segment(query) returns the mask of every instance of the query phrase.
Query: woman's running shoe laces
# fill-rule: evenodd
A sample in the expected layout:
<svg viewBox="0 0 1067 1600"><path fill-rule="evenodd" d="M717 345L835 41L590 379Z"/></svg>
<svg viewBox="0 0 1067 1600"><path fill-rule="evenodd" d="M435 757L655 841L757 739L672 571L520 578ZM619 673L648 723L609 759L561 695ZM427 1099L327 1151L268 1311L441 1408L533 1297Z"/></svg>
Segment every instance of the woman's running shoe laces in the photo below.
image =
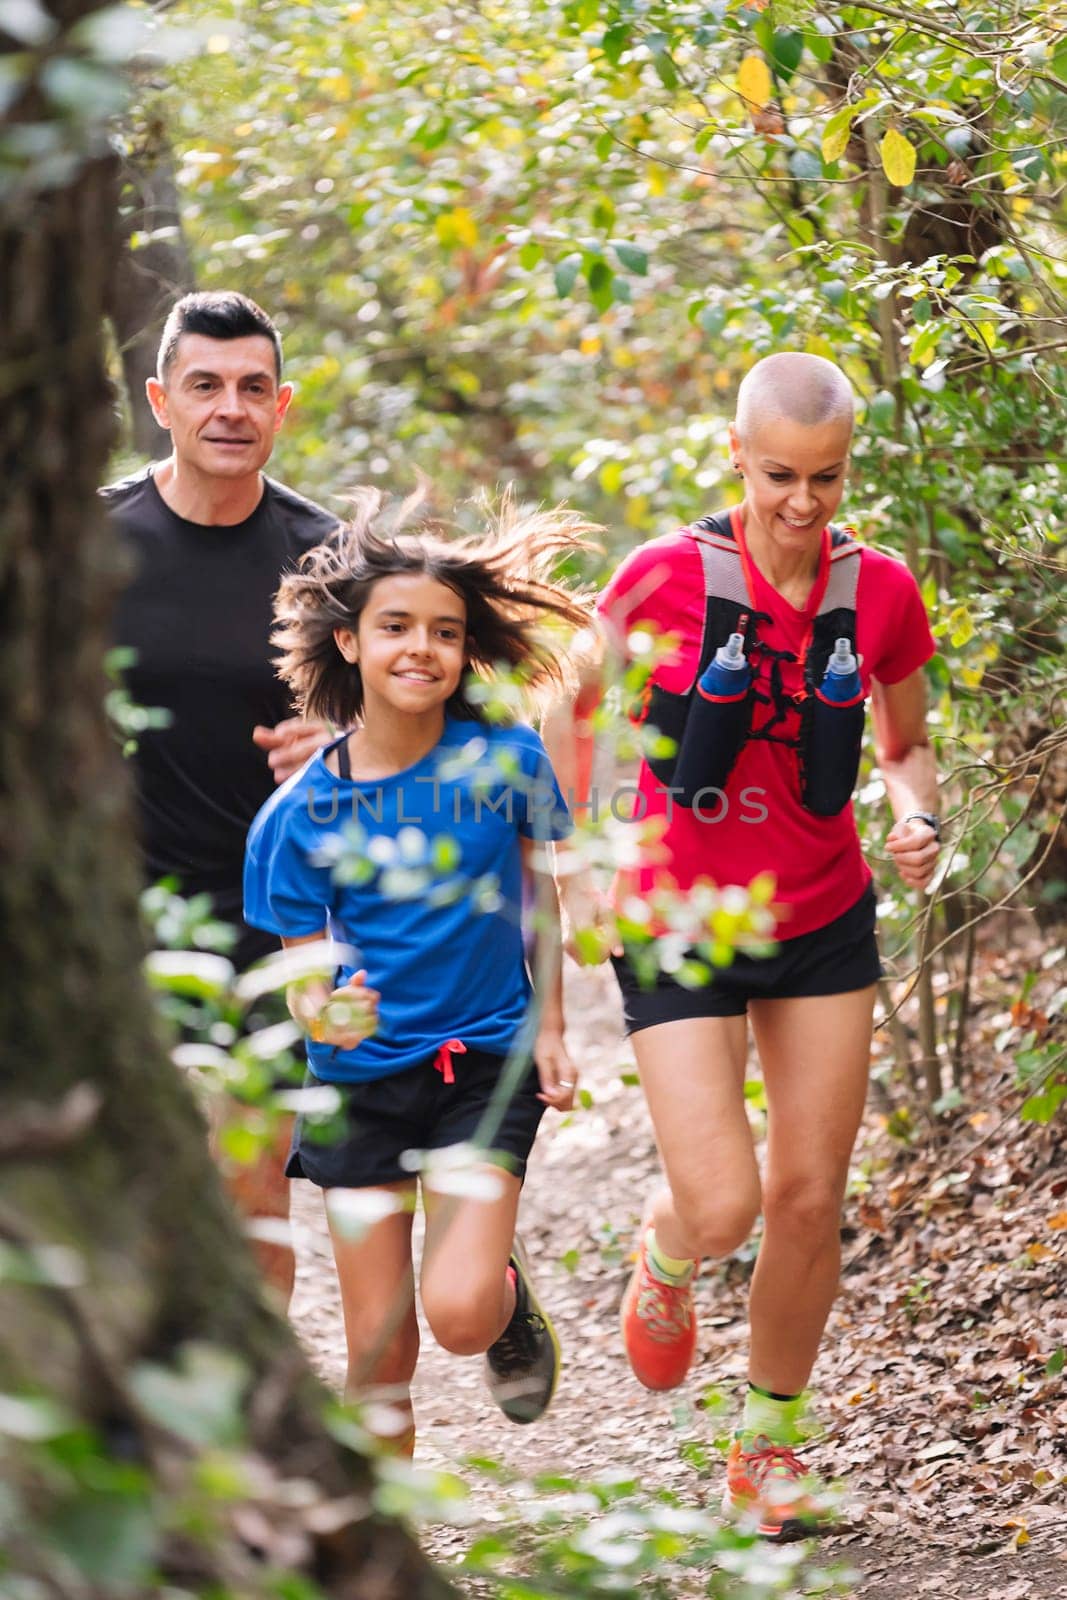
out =
<svg viewBox="0 0 1067 1600"><path fill-rule="evenodd" d="M722 1508L728 1516L757 1520L759 1535L784 1542L805 1537L827 1528L831 1520L830 1506L827 1499L790 1446L776 1444L764 1436L757 1435L747 1450L736 1437L731 1445L727 1461L727 1481Z"/></svg>
<svg viewBox="0 0 1067 1600"><path fill-rule="evenodd" d="M560 1347L553 1324L538 1300L532 1286L528 1261L521 1242L516 1236L509 1264L514 1273L516 1304L509 1323L486 1353L486 1378L491 1396L509 1420L519 1425L535 1422L546 1412L554 1395L560 1367Z"/></svg>
<svg viewBox="0 0 1067 1600"><path fill-rule="evenodd" d="M638 1258L623 1300L621 1310L621 1329L626 1355L635 1377L649 1390L669 1390L682 1383L693 1361L697 1333L693 1302L692 1277L683 1284L670 1284L657 1277L649 1267L644 1230L638 1248Z"/></svg>

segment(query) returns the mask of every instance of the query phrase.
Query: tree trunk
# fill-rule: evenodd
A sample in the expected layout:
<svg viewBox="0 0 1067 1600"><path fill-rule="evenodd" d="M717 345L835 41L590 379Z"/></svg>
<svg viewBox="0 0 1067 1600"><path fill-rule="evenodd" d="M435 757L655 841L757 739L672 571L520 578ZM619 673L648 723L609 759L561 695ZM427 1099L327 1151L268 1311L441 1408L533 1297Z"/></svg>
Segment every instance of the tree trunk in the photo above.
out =
<svg viewBox="0 0 1067 1600"><path fill-rule="evenodd" d="M173 303L195 286L192 263L182 229L171 146L162 127L154 123L127 156L123 170L122 211L122 243L111 284L107 308L119 349L129 406L132 446L139 454L157 459L170 453L169 435L157 425L145 395L145 380L155 374L156 356L163 323ZM146 242L130 245L135 236L141 236Z"/></svg>
<svg viewBox="0 0 1067 1600"><path fill-rule="evenodd" d="M109 158L83 156L42 188L8 164L0 186L0 275L5 313L0 329L0 600L4 624L0 637L0 908L8 953L0 999L0 1392L0 1439L8 1488L0 1508L6 1577L37 1577L43 1593L93 1599L176 1586L251 1597L278 1592L269 1568L298 1572L328 1594L370 1600L425 1600L450 1593L401 1528L372 1509L370 1465L334 1440L321 1419L326 1395L309 1372L288 1326L265 1307L250 1256L216 1181L197 1109L165 1054L140 972L142 953L128 780L104 717L102 659L122 563L94 498L113 428L100 331L118 249L116 174ZM204 1489L210 1462L197 1435L190 1346L218 1370L230 1371L235 1398L227 1486ZM47 102L32 85L0 124L0 155L16 118L47 128ZM70 27L91 7L53 0L55 20ZM141 1514L137 1561L130 1556L130 1507ZM45 1397L59 1415L34 1400L21 1413L10 1396ZM155 1364L156 1400L146 1396L146 1362ZM160 1383L178 1398L160 1410Z"/></svg>

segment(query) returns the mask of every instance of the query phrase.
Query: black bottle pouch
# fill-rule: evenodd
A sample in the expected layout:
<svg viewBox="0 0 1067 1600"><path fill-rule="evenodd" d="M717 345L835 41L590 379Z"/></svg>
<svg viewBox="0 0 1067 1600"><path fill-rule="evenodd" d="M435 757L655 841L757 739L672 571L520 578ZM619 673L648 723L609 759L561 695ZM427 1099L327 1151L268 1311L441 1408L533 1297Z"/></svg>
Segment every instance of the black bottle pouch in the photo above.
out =
<svg viewBox="0 0 1067 1600"><path fill-rule="evenodd" d="M815 815L828 817L838 815L849 802L857 782L865 718L865 702L862 694L853 701L844 703L828 701L816 690L809 698L801 742L802 769L801 797L804 807Z"/></svg>
<svg viewBox="0 0 1067 1600"><path fill-rule="evenodd" d="M730 697L706 697L697 686L693 689L684 730L675 766L672 786L677 800L684 807L691 808L704 791L723 790L750 730L753 701L751 686Z"/></svg>

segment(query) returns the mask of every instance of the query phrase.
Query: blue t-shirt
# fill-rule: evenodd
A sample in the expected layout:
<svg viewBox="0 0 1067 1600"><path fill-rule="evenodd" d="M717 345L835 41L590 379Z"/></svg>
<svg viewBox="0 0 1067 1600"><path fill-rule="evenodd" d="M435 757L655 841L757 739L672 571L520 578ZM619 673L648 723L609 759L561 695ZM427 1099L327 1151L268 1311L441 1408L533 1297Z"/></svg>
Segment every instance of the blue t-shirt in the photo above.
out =
<svg viewBox="0 0 1067 1600"><path fill-rule="evenodd" d="M441 740L422 760L392 777L350 782L330 773L321 750L262 806L249 831L245 862L245 918L249 924L282 937L305 937L326 928L334 940L349 947L335 979L339 985L361 966L380 998L378 1031L352 1051L309 1041L308 1061L317 1078L333 1082L367 1081L417 1065L453 1038L486 1052L506 1054L526 1017L531 991L524 958L520 837L549 840L566 836L571 821L540 737L528 726L496 727L447 717Z"/></svg>

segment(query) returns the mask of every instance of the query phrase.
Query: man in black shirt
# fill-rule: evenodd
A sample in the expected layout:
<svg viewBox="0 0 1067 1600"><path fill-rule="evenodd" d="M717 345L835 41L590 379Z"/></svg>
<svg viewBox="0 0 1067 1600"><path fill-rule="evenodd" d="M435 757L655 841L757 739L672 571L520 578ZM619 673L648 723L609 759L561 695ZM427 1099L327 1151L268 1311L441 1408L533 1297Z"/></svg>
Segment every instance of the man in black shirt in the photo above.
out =
<svg viewBox="0 0 1067 1600"><path fill-rule="evenodd" d="M262 473L292 397L292 386L282 382L280 340L274 325L258 305L236 293L197 293L177 303L164 327L156 376L146 387L156 420L171 434L171 456L102 491L135 569L117 610L116 643L136 652L125 681L135 703L168 710L168 725L141 733L134 761L144 858L149 881L175 876L184 896L207 892L219 916L240 930L234 958L239 970L276 947L276 941L242 924L242 857L248 825L269 794L326 740L327 728L292 717L288 694L275 675L269 638L273 597L282 574L337 526L336 517ZM288 1191L278 1150L232 1184L238 1199L255 1214L288 1215ZM292 1253L266 1249L270 1277L285 1290L292 1287Z"/></svg>

